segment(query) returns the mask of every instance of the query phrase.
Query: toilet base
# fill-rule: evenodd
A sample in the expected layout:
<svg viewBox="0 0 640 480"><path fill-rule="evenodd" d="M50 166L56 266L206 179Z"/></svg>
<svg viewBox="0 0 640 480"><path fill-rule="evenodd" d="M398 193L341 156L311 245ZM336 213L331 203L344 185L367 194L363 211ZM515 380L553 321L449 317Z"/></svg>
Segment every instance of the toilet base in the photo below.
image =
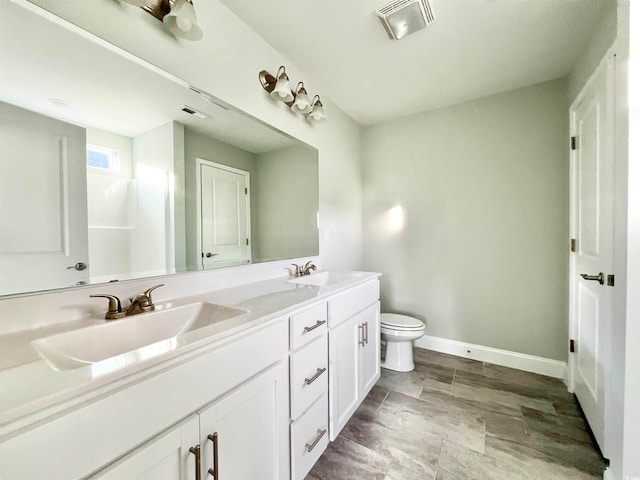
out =
<svg viewBox="0 0 640 480"><path fill-rule="evenodd" d="M401 372L409 372L414 370L415 366L413 356L413 341L392 341L388 339L387 340L385 359L381 364L381 367L390 370Z"/></svg>

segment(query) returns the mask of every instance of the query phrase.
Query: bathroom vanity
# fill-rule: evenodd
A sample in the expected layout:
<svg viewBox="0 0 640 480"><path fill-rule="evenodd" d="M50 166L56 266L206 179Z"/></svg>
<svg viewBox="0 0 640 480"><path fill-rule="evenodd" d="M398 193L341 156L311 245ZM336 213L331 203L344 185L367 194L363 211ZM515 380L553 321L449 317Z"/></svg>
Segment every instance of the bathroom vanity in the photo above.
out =
<svg viewBox="0 0 640 480"><path fill-rule="evenodd" d="M66 480L86 477L99 479L156 478L195 479L303 479L329 443L336 436L379 377L379 274L359 272L319 272L300 278L282 277L157 304L157 312L145 313L123 320L142 324L154 315L160 323L197 312L188 324L173 337L93 362L60 362L65 353L41 352L43 359L10 369L12 374L0 371L2 391L13 391L12 398L22 398L26 402L0 405L0 478L4 480L43 478ZM64 324L47 340L59 349L59 338L90 338L91 332L100 331L94 351L99 349L100 338L109 343L108 328L118 328L118 322L93 319L94 325L65 331ZM223 320L206 323L201 316L213 315L224 310ZM29 381L40 384L34 394L19 373L30 376ZM216 305L219 310L205 309L202 305Z"/></svg>

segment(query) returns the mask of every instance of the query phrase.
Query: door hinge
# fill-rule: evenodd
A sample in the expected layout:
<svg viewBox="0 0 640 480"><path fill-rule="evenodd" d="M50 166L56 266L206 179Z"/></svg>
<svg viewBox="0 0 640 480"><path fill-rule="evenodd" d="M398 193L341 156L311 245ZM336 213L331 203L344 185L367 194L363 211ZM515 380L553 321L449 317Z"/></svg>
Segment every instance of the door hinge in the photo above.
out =
<svg viewBox="0 0 640 480"><path fill-rule="evenodd" d="M615 286L615 275L610 274L612 275L607 275L607 285L612 287Z"/></svg>
<svg viewBox="0 0 640 480"><path fill-rule="evenodd" d="M569 349L571 353L574 353L575 351L575 341L572 339L570 339L569 344Z"/></svg>
<svg viewBox="0 0 640 480"><path fill-rule="evenodd" d="M246 242L247 247L249 244L249 240L247 237Z"/></svg>
<svg viewBox="0 0 640 480"><path fill-rule="evenodd" d="M577 148L577 138L576 136L572 136L570 140L571 150L576 150Z"/></svg>
<svg viewBox="0 0 640 480"><path fill-rule="evenodd" d="M571 239L570 242L570 251L572 252L576 252L577 250L577 240L575 239Z"/></svg>
<svg viewBox="0 0 640 480"><path fill-rule="evenodd" d="M248 193L248 189L249 188L245 187L245 195L249 194Z"/></svg>

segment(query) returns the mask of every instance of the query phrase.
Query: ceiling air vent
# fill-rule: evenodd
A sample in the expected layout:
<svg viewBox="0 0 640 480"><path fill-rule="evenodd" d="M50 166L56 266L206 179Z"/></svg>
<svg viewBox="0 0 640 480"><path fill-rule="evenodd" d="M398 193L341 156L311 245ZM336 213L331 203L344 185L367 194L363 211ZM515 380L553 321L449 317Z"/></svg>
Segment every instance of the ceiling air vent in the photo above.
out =
<svg viewBox="0 0 640 480"><path fill-rule="evenodd" d="M398 40L414 32L424 28L434 21L433 9L427 0L396 0L376 10L376 13L389 37Z"/></svg>
<svg viewBox="0 0 640 480"><path fill-rule="evenodd" d="M193 115L201 119L205 119L209 117L210 116L194 108L185 105L181 110L191 115Z"/></svg>

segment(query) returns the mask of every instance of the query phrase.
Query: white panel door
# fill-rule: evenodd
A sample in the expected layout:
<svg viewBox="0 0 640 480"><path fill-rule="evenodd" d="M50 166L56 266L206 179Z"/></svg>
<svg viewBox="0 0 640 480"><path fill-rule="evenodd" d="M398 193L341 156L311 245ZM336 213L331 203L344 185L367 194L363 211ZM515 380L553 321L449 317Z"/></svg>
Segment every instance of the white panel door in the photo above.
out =
<svg viewBox="0 0 640 480"><path fill-rule="evenodd" d="M607 275L612 273L613 257L613 155L611 145L613 132L608 103L608 63L602 63L571 113L573 134L576 138L573 151L572 200L572 234L576 241L576 251L572 255L571 303L572 325L572 337L575 341L575 352L573 358L573 375L576 395L601 449L605 454L604 435L604 404L607 369L607 350L610 339L609 327L612 315L612 288L607 285Z"/></svg>
<svg viewBox="0 0 640 480"><path fill-rule="evenodd" d="M257 479L264 480L289 480L289 425L288 370L284 362L277 365L200 412L200 443L202 451L202 478L211 478L208 474L209 469L218 469L218 479L241 480ZM215 373L210 380L215 382Z"/></svg>
<svg viewBox="0 0 640 480"><path fill-rule="evenodd" d="M93 480L157 480L161 479L174 480L195 480L197 463L195 451L190 450L197 448L199 437L199 419L198 415L193 415L182 423L168 431L159 435L108 467L89 478Z"/></svg>
<svg viewBox="0 0 640 480"><path fill-rule="evenodd" d="M86 136L83 128L4 103L0 102L0 295L21 292L72 286L89 281L89 270L69 268L79 263L88 264L88 250L86 186Z"/></svg>
<svg viewBox="0 0 640 480"><path fill-rule="evenodd" d="M249 172L240 170L206 161L199 160L200 188L200 207L201 253L203 269L217 268L250 263L251 259L251 252L249 244L250 230L250 219L248 195L249 182Z"/></svg>
<svg viewBox="0 0 640 480"><path fill-rule="evenodd" d="M330 440L334 441L357 407L359 398L359 364L359 358L362 339L362 324L358 315L329 330L329 390L330 394L329 405Z"/></svg>
<svg viewBox="0 0 640 480"><path fill-rule="evenodd" d="M363 400L380 377L380 309L379 302L367 308L363 313L360 320L363 324L364 343L360 348L360 368L359 391L359 401Z"/></svg>

